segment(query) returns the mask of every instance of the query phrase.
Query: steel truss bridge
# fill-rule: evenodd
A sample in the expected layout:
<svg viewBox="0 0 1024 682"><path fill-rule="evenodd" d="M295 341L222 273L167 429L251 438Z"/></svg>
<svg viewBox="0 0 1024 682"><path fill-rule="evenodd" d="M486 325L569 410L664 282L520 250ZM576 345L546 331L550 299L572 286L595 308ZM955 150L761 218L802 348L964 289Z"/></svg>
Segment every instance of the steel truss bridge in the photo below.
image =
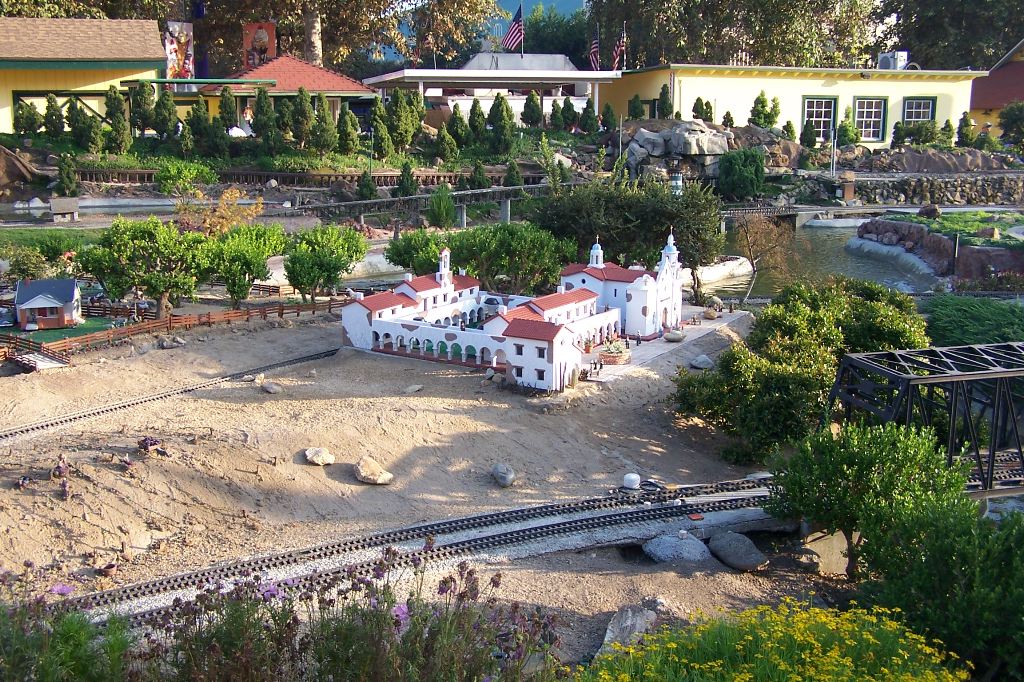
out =
<svg viewBox="0 0 1024 682"><path fill-rule="evenodd" d="M842 359L828 404L842 403L848 418L854 409L866 411L884 422L934 427L938 434L945 437L948 464L965 457L972 462L974 469L968 488L990 491L1024 488L1024 454L1021 435L1024 423L1024 341L993 344L849 354Z"/></svg>

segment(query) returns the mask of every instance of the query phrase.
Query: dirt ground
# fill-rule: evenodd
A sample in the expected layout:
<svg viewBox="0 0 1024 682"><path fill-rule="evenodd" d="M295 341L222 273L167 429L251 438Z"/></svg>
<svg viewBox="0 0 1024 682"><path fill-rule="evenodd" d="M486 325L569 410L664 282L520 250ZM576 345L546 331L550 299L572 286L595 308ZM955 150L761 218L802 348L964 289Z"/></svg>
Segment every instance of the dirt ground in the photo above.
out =
<svg viewBox="0 0 1024 682"><path fill-rule="evenodd" d="M273 371L266 377L284 387L280 394L267 394L252 383L232 382L184 396L136 407L4 446L0 451L0 567L15 570L27 559L49 568L51 579L79 583L83 590L179 572L218 561L416 523L510 507L604 494L631 471L670 482L691 483L739 478L752 470L723 462L716 454L726 440L700 423L679 423L669 402L675 368L697 354L721 351L731 340L722 334L700 338L609 384L545 401L502 391L470 370L344 349L332 358ZM79 357L71 368L0 378L0 429L338 346L341 334L337 322L322 318L283 328L264 323L192 330L181 348L156 351L149 342ZM641 563L612 549L585 553L535 558L507 567L503 597L548 605L572 615L580 629L574 651L588 649L612 610L646 596L660 596L683 609L759 603L793 591L770 577L736 574L718 565L696 575L680 575L673 567ZM368 453L396 475L390 487L365 486L355 480L352 464ZM71 463L71 498L65 501L48 472L62 452ZM490 481L489 470L496 461L510 464L520 477L515 486L501 490ZM330 448L338 463L322 468L304 463L303 450L315 446ZM162 439L168 455L139 455L135 443L147 434ZM114 579L94 577L93 567L114 561L121 565ZM20 492L13 483L24 474L37 480Z"/></svg>

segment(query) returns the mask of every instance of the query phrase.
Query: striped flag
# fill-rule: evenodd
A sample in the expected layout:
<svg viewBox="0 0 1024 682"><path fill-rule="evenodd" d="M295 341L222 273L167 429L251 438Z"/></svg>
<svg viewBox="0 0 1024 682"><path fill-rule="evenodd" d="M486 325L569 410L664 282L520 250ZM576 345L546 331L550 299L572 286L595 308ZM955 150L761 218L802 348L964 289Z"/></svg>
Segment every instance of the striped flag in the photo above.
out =
<svg viewBox="0 0 1024 682"><path fill-rule="evenodd" d="M613 51L613 61L612 70L615 71L619 70L620 66L625 67L624 60L626 45L626 38L625 25L624 23L622 34Z"/></svg>
<svg viewBox="0 0 1024 682"><path fill-rule="evenodd" d="M508 51L512 51L522 44L524 37L524 29L522 13L522 4L512 21L504 38L501 43L503 48Z"/></svg>
<svg viewBox="0 0 1024 682"><path fill-rule="evenodd" d="M600 70L599 34L598 29L594 28L593 38L590 46L589 59L592 70L596 71Z"/></svg>

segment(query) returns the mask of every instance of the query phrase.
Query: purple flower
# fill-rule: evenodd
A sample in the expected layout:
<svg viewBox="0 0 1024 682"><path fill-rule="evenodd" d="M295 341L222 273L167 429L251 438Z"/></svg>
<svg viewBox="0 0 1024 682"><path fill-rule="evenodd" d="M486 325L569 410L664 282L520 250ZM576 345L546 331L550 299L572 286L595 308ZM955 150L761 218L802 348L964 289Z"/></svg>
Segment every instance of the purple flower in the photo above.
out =
<svg viewBox="0 0 1024 682"><path fill-rule="evenodd" d="M75 587L62 583L58 583L51 587L50 592L62 596L67 596L75 591Z"/></svg>
<svg viewBox="0 0 1024 682"><path fill-rule="evenodd" d="M269 583L261 586L260 591L261 597L266 601L282 596L281 592L276 585L272 583Z"/></svg>
<svg viewBox="0 0 1024 682"><path fill-rule="evenodd" d="M446 577L440 581L438 589L438 594L443 595L447 594L453 587L453 580L450 576Z"/></svg>
<svg viewBox="0 0 1024 682"><path fill-rule="evenodd" d="M392 615L397 619L399 626L403 626L409 621L409 612L408 605L404 603L395 606L392 610Z"/></svg>
<svg viewBox="0 0 1024 682"><path fill-rule="evenodd" d="M493 588L497 588L500 586L502 578L502 574L499 572L491 576L490 583Z"/></svg>
<svg viewBox="0 0 1024 682"><path fill-rule="evenodd" d="M378 605L378 601L376 598L372 598L369 600L369 604L371 608L376 608Z"/></svg>
<svg viewBox="0 0 1024 682"><path fill-rule="evenodd" d="M373 567L373 574L374 578L379 580L382 579L385 573L384 568L378 565Z"/></svg>

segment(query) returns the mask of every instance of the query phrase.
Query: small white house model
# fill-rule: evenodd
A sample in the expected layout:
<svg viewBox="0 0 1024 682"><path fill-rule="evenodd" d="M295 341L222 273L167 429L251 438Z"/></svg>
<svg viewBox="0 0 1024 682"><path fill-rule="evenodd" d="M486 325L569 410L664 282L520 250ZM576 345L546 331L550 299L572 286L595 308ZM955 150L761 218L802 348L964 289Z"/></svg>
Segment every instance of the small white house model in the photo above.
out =
<svg viewBox="0 0 1024 682"><path fill-rule="evenodd" d="M392 290L367 296L357 293L354 301L342 309L342 344L358 348L437 361L496 368L517 384L553 391L563 390L584 365L584 347L620 335L652 339L679 325L682 318L682 290L687 281L687 271L680 267L674 240L670 234L656 272L604 263L601 245L595 242L587 265L571 265L564 270L556 293L538 297L512 296L482 291L478 280L463 272L451 273L449 249L441 251L437 274L414 277L409 274Z"/></svg>

